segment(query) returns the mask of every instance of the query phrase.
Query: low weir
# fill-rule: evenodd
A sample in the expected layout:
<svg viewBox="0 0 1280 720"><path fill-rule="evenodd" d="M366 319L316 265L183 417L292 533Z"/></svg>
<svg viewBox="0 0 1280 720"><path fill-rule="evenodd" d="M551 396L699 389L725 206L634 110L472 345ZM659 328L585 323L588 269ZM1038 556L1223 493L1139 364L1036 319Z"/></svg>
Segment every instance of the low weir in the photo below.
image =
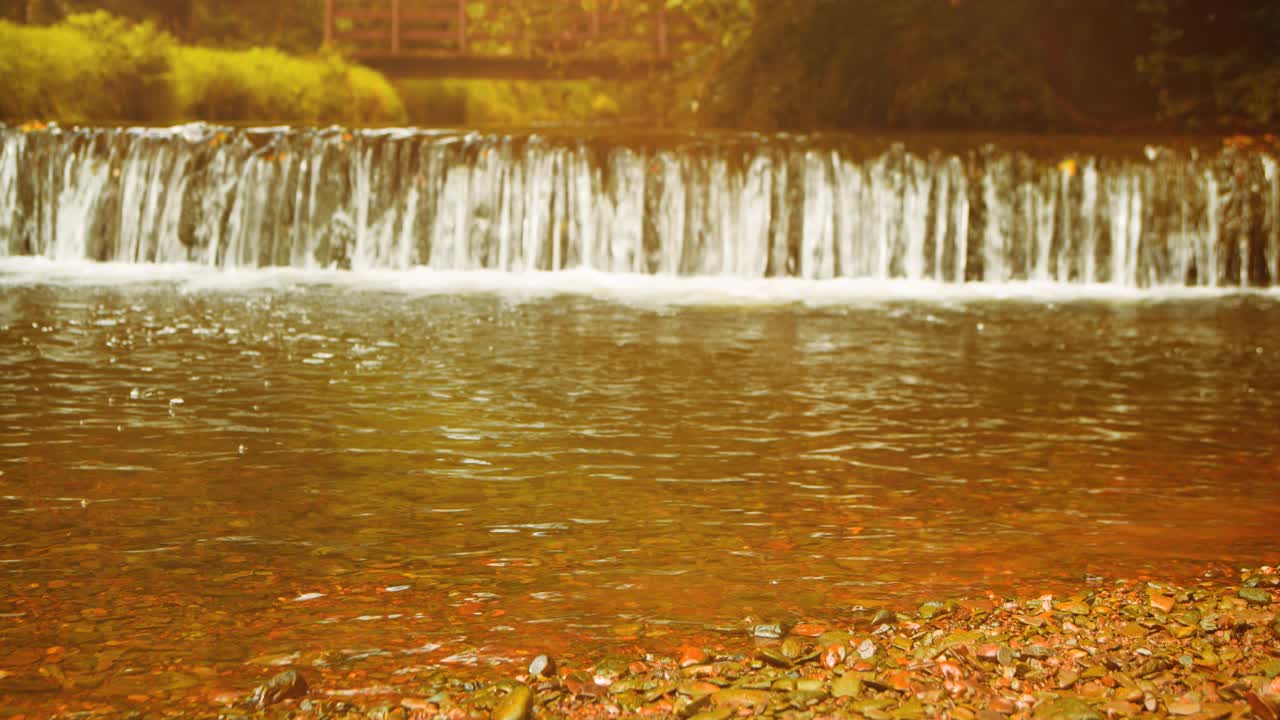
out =
<svg viewBox="0 0 1280 720"><path fill-rule="evenodd" d="M1141 146L1104 150L1100 144L1061 138L1021 147L989 142L871 141L852 138L715 134L621 136L443 131L261 128L237 129L199 124L165 129L0 129L0 255L137 263L192 263L225 268L260 267L546 271L582 268L606 272L695 276L906 279L942 282L1110 284L1127 287L1280 285L1280 178L1273 153L1216 146Z"/></svg>

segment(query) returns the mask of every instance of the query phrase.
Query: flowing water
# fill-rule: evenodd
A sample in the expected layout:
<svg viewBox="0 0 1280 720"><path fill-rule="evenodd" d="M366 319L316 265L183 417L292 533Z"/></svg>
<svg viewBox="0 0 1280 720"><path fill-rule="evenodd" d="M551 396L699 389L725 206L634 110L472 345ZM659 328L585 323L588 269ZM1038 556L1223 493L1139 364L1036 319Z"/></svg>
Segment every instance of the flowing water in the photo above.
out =
<svg viewBox="0 0 1280 720"><path fill-rule="evenodd" d="M543 649L571 657L636 643L657 646L755 617L841 618L865 606L908 606L930 598L1079 589L1092 576L1191 579L1210 565L1275 563L1280 547L1280 294L1267 287L1278 276L1276 166L1269 154L1140 148L1134 153L864 150L823 139L712 137L674 142L382 132L237 131L202 127L0 134L0 326L0 705L164 695L193 685L244 688L269 664L291 662L367 672L358 682L390 682L407 667L506 664Z"/></svg>
<svg viewBox="0 0 1280 720"><path fill-rule="evenodd" d="M0 254L126 262L186 262L229 268L280 266L311 268L549 271L583 268L617 273L731 277L866 278L1001 283L1017 280L1135 287L1275 285L1280 275L1280 174L1274 154L1250 150L1043 140L1005 145L939 138L906 144L851 139L738 135L641 136L517 135L415 131L240 130L194 125L171 129L75 129L33 133L0 129Z"/></svg>

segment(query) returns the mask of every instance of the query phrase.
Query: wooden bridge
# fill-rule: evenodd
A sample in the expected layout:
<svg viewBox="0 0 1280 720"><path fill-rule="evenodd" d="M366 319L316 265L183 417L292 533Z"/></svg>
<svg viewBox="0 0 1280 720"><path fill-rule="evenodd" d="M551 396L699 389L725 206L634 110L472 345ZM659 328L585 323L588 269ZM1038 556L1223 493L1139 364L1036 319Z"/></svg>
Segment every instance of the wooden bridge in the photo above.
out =
<svg viewBox="0 0 1280 720"><path fill-rule="evenodd" d="M663 0L324 0L325 45L339 48L358 61L392 76L407 77L563 78L610 77L644 74L670 66L682 53L706 42L688 15L667 9Z"/></svg>

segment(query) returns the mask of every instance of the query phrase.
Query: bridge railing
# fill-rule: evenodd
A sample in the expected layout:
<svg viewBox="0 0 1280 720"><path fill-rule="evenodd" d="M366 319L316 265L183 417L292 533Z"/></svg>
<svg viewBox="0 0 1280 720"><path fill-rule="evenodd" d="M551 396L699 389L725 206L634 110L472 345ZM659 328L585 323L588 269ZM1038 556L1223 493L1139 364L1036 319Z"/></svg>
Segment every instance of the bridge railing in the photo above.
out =
<svg viewBox="0 0 1280 720"><path fill-rule="evenodd" d="M504 57L530 59L589 58L624 55L635 61L669 61L682 43L699 41L697 30L689 16L666 9L664 0L598 0L586 8L581 0L485 0L324 0L326 45L342 47L356 57Z"/></svg>

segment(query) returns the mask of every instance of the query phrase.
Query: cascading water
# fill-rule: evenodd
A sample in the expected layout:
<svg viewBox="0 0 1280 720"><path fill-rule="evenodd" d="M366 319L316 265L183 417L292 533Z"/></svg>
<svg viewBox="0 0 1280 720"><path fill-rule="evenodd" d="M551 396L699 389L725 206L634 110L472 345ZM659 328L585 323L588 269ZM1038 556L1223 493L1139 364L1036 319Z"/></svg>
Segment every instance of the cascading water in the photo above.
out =
<svg viewBox="0 0 1280 720"><path fill-rule="evenodd" d="M188 262L226 268L267 266L524 271L582 268L617 273L822 279L840 277L938 281L1105 283L1129 287L1280 285L1280 173L1271 154L1227 148L1208 152L1147 147L1139 152L1025 152L988 145L959 153L886 144L871 152L838 139L720 135L628 139L396 130L235 129L193 125L167 129L0 129L0 255L145 263Z"/></svg>

